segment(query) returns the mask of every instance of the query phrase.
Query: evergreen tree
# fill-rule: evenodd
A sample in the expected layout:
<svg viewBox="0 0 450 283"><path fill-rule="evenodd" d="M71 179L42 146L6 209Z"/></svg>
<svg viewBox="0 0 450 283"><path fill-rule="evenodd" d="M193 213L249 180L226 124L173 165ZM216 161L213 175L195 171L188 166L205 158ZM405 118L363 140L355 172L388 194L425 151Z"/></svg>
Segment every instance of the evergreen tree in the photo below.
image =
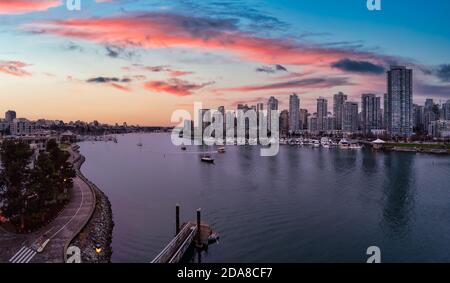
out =
<svg viewBox="0 0 450 283"><path fill-rule="evenodd" d="M2 203L1 209L3 214L10 219L10 221L16 224L20 224L22 230L25 229L25 217L28 208L27 201L33 197L29 189L28 191L30 180L30 170L29 165L31 156L33 155L33 151L29 147L29 145L21 141L9 140L4 140L0 149L0 156L2 163L2 167L0 173L0 203Z"/></svg>

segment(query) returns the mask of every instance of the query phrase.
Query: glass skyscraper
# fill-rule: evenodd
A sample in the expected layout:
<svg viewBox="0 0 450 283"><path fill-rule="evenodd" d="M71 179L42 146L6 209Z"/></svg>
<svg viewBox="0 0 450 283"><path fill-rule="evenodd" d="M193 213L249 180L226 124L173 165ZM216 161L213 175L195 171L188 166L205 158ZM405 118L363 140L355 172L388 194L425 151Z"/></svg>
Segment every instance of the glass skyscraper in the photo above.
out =
<svg viewBox="0 0 450 283"><path fill-rule="evenodd" d="M386 113L387 115L387 127L388 133L392 136L409 137L413 134L412 111L413 97L412 84L413 80L412 76L413 74L412 69L408 69L404 66L391 66L390 70L387 73L387 109Z"/></svg>

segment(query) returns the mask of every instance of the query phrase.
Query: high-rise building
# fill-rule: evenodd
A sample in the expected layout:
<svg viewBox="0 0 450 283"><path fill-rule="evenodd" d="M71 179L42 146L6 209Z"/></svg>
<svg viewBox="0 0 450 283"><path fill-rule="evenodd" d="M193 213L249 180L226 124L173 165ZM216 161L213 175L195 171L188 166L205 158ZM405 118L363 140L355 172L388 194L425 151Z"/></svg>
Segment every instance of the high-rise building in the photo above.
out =
<svg viewBox="0 0 450 283"><path fill-rule="evenodd" d="M299 129L302 130L306 130L308 127L308 123L307 119L308 117L308 113L307 109L300 109L299 112Z"/></svg>
<svg viewBox="0 0 450 283"><path fill-rule="evenodd" d="M344 104L347 100L347 95L341 92L337 93L339 94L334 94L333 99L333 109L335 120L335 129L338 130L342 130L342 126L343 110Z"/></svg>
<svg viewBox="0 0 450 283"><path fill-rule="evenodd" d="M385 93L383 97L383 106L384 104L383 113L383 126L387 131L388 119L388 104L387 93Z"/></svg>
<svg viewBox="0 0 450 283"><path fill-rule="evenodd" d="M262 115L264 118L264 104L262 103L257 103L256 108L257 118L258 130L258 132L260 128L258 128L263 126L262 124L261 126L260 115ZM262 114L260 114L261 112Z"/></svg>
<svg viewBox="0 0 450 283"><path fill-rule="evenodd" d="M422 132L425 130L424 125L424 106L420 106L415 104L413 104L413 127L415 131Z"/></svg>
<svg viewBox="0 0 450 283"><path fill-rule="evenodd" d="M319 97L317 100L317 130L320 131L326 131L326 121L328 113L328 103L327 99L323 98L324 97Z"/></svg>
<svg viewBox="0 0 450 283"><path fill-rule="evenodd" d="M290 130L290 116L288 111L287 110L283 110L280 114L280 122L279 129L282 136L286 136L289 132Z"/></svg>
<svg viewBox="0 0 450 283"><path fill-rule="evenodd" d="M256 109L259 114L260 111L264 111L264 104L262 103L257 103L257 105Z"/></svg>
<svg viewBox="0 0 450 283"><path fill-rule="evenodd" d="M442 119L445 120L450 120L450 100L447 100L442 106Z"/></svg>
<svg viewBox="0 0 450 283"><path fill-rule="evenodd" d="M201 132L203 136L203 131L210 125L212 118L211 112L210 109L199 109L199 118L197 122L197 127Z"/></svg>
<svg viewBox="0 0 450 283"><path fill-rule="evenodd" d="M325 120L326 124L325 125L325 131L330 132L334 130L335 130L335 117L330 113L329 112Z"/></svg>
<svg viewBox="0 0 450 283"><path fill-rule="evenodd" d="M413 82L413 71L403 66L391 66L390 70L387 73L387 111L388 115L387 120L387 127L388 133L392 136L398 136L409 137L413 134L412 123Z"/></svg>
<svg viewBox="0 0 450 283"><path fill-rule="evenodd" d="M11 123L15 118L16 120L16 112L12 110L7 110L5 114L5 118L6 122L7 122Z"/></svg>
<svg viewBox="0 0 450 283"><path fill-rule="evenodd" d="M432 122L438 120L438 116L436 112L435 114L434 104L435 106L433 99L426 99L424 107L424 125L426 130L428 131L429 126L431 123Z"/></svg>
<svg viewBox="0 0 450 283"><path fill-rule="evenodd" d="M375 94L362 94L361 104L362 108L361 116L362 128L363 133L368 134L373 130L381 128L380 120L381 110L381 98L376 96Z"/></svg>
<svg viewBox="0 0 450 283"><path fill-rule="evenodd" d="M343 126L342 131L353 133L358 131L358 120L359 122L358 113L358 103L354 102L350 102L348 101L344 103L343 114Z"/></svg>
<svg viewBox="0 0 450 283"><path fill-rule="evenodd" d="M316 133L318 131L317 124L318 126L318 122L317 113L314 113L314 114L308 117L308 132L311 133Z"/></svg>
<svg viewBox="0 0 450 283"><path fill-rule="evenodd" d="M268 121L267 125L269 130L271 129L272 121L272 112L277 111L278 111L278 101L275 97L271 96L268 101L267 109Z"/></svg>
<svg viewBox="0 0 450 283"><path fill-rule="evenodd" d="M298 94L292 94L291 96L290 94L289 105L289 131L292 133L298 132L299 128L299 119L300 101L297 95Z"/></svg>
<svg viewBox="0 0 450 283"><path fill-rule="evenodd" d="M225 116L225 107L223 106L219 106L218 108L218 112L220 112L224 118Z"/></svg>

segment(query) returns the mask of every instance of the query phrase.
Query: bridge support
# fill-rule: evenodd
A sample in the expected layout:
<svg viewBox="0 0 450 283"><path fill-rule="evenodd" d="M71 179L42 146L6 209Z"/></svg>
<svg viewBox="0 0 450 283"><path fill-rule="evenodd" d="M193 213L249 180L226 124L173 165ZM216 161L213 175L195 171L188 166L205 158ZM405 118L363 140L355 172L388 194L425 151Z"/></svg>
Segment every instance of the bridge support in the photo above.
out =
<svg viewBox="0 0 450 283"><path fill-rule="evenodd" d="M178 203L176 206L176 235L178 235L180 231L180 206Z"/></svg>
<svg viewBox="0 0 450 283"><path fill-rule="evenodd" d="M197 232L196 241L197 247L202 247L201 238L201 210L199 207L197 210Z"/></svg>

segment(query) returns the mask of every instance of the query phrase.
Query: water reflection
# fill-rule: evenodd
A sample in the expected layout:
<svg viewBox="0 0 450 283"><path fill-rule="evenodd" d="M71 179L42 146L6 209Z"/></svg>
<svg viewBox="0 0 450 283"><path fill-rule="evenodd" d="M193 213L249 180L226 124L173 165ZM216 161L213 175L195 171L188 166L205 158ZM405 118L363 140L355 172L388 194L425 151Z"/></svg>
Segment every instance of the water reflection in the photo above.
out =
<svg viewBox="0 0 450 283"><path fill-rule="evenodd" d="M386 175L384 179L383 190L385 198L384 203L382 225L383 229L388 236L400 238L404 237L408 231L411 220L412 213L411 212L414 208L414 197L415 193L412 185L415 177L412 173L412 169L415 160L413 154L391 153L385 157L384 163Z"/></svg>

